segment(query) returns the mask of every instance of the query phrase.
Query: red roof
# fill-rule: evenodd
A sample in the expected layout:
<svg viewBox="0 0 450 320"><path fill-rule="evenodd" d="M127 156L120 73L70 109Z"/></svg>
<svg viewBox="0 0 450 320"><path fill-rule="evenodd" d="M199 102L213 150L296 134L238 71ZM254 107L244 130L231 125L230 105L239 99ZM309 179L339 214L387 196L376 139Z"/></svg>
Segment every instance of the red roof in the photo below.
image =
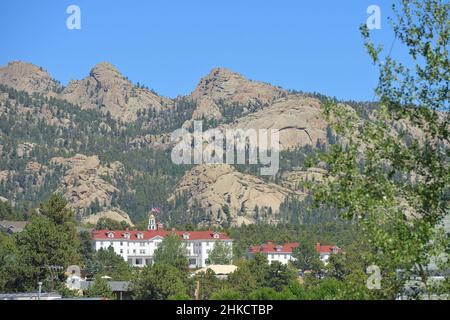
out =
<svg viewBox="0 0 450 320"><path fill-rule="evenodd" d="M281 245L278 245L270 242L265 244L252 246L249 250L249 253L274 253L278 252L285 253L292 253L294 248L298 247L300 244L296 242L294 243L289 243Z"/></svg>
<svg viewBox="0 0 450 320"><path fill-rule="evenodd" d="M341 252L341 249L336 246L332 245L322 245L319 243L317 243L316 246L316 251L319 253L323 253L327 254L328 253L332 253L336 251L337 252Z"/></svg>
<svg viewBox="0 0 450 320"><path fill-rule="evenodd" d="M275 244L270 242L265 244L252 246L249 249L248 253L278 253L276 252L285 253L292 253L294 248L300 247L300 243L296 242L292 243L280 244ZM320 243L316 243L316 250L319 254L322 253L331 253L335 250L340 253L341 249L335 246L331 245L321 245Z"/></svg>
<svg viewBox="0 0 450 320"><path fill-rule="evenodd" d="M164 237L170 234L175 233L183 239L188 240L226 240L231 239L225 234L220 232L208 231L181 231L159 230L140 231L136 230L122 231L98 230L93 230L92 233L92 239L97 240L111 240L115 239L126 240L148 240L152 239L156 237ZM142 234L142 238L138 238L138 234ZM218 238L214 238L214 234L218 234ZM129 239L124 236L127 234L129 234ZM113 235L113 237L109 237L109 233ZM186 238L182 236L186 234Z"/></svg>

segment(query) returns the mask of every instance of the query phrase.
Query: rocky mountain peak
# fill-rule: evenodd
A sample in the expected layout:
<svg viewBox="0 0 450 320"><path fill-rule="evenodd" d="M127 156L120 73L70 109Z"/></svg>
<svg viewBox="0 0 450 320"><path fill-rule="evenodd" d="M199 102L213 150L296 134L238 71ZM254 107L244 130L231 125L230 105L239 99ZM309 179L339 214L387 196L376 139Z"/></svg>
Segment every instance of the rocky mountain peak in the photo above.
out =
<svg viewBox="0 0 450 320"><path fill-rule="evenodd" d="M12 61L5 66L0 68L0 83L11 87L17 90L21 90L33 93L33 92L42 93L55 93L61 90L62 86L55 80L51 76L51 75L42 68L27 62L19 61Z"/></svg>
<svg viewBox="0 0 450 320"><path fill-rule="evenodd" d="M140 88L136 86L123 76L117 68L110 63L106 62L98 63L90 72L88 77L81 80L71 81L68 86L63 92L62 97L72 103L80 105L84 109L97 109L105 113L109 112L113 118L126 122L130 122L136 120L138 111L151 108L158 111L172 104L172 100L161 97L146 89Z"/></svg>
<svg viewBox="0 0 450 320"><path fill-rule="evenodd" d="M208 75L203 78L206 79L212 80L218 82L223 82L228 81L232 78L240 79L243 80L247 80L242 75L229 69L221 67L217 67L212 69Z"/></svg>
<svg viewBox="0 0 450 320"><path fill-rule="evenodd" d="M199 83L192 95L199 99L202 96L209 96L212 98L217 98L213 95L219 95L225 91L231 94L239 90L239 85L250 81L241 75L228 69L224 68L217 67L212 69L209 74L202 78Z"/></svg>
<svg viewBox="0 0 450 320"><path fill-rule="evenodd" d="M201 79L195 90L191 93L190 97L198 103L198 108L193 116L194 119L209 118L220 119L221 115L218 104L223 104L228 105L235 104L239 104L246 107L251 106L256 106L260 107L271 103L277 99L287 94L286 91L272 85L256 81L252 81L237 73L225 68L213 68L210 73Z"/></svg>
<svg viewBox="0 0 450 320"><path fill-rule="evenodd" d="M100 82L106 82L113 79L117 78L125 80L123 76L120 72L115 66L108 62L101 62L92 68L90 72L90 76L96 79Z"/></svg>

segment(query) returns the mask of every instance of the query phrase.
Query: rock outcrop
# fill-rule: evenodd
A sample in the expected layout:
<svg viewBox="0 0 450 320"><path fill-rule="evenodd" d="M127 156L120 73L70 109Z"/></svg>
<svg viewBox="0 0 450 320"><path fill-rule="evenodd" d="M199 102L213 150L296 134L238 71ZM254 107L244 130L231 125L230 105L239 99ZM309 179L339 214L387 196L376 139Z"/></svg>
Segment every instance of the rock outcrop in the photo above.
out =
<svg viewBox="0 0 450 320"><path fill-rule="evenodd" d="M170 99L160 97L151 91L134 85L127 79L110 63L100 63L92 69L89 76L81 80L74 80L69 83L60 96L62 98L85 109L98 109L105 113L110 113L113 118L120 120L124 122L128 122L136 120L138 111L153 109L158 112L164 108L168 108L174 104Z"/></svg>
<svg viewBox="0 0 450 320"><path fill-rule="evenodd" d="M271 104L275 100L287 94L286 91L265 83L248 80L241 75L224 68L214 68L208 75L202 78L195 90L188 96L196 102L198 106L193 115L193 119L220 119L222 116L218 104L230 105L237 104L247 107L252 106L263 106Z"/></svg>
<svg viewBox="0 0 450 320"><path fill-rule="evenodd" d="M128 215L128 214L121 210L117 208L113 208L113 209L102 211L98 213L94 214L85 217L80 221L84 224L89 224L96 225L98 221L102 218L106 218L119 222L125 221L128 225L133 226L133 224Z"/></svg>
<svg viewBox="0 0 450 320"><path fill-rule="evenodd" d="M304 189L301 191L305 191L307 186L305 185L308 183L320 182L324 180L327 176L327 171L322 168L309 168L305 170L295 170L283 173L281 177L281 184L286 187L292 190L297 190Z"/></svg>
<svg viewBox="0 0 450 320"><path fill-rule="evenodd" d="M6 85L20 91L26 91L32 93L36 93L49 94L55 96L63 87L45 71L41 68L32 64L19 61L13 61L4 67L0 68L0 84Z"/></svg>
<svg viewBox="0 0 450 320"><path fill-rule="evenodd" d="M142 136L138 136L131 140L130 142L130 146L135 149L148 148L159 149L163 150L170 149L173 145L170 134L152 135L148 135Z"/></svg>
<svg viewBox="0 0 450 320"><path fill-rule="evenodd" d="M62 177L58 191L62 193L68 201L70 207L82 216L87 215L92 207L97 204L102 208L106 210L112 209L117 211L121 209L112 207L112 200L114 196L119 190L110 181L114 182L116 175L122 174L123 166L120 162L114 162L107 166L102 166L97 156L88 157L84 155L78 154L71 158L56 157L51 159L51 163L56 166L62 166L65 170L64 176Z"/></svg>
<svg viewBox="0 0 450 320"><path fill-rule="evenodd" d="M2 170L4 171L0 171L0 183L8 181L9 178L14 176L16 173L16 171L10 170Z"/></svg>
<svg viewBox="0 0 450 320"><path fill-rule="evenodd" d="M220 127L223 129L240 129L244 130L251 129L257 130L262 129L274 129L279 132L280 142L280 150L286 150L301 146L309 145L316 146L317 140L326 141L326 133L327 123L324 119L321 110L320 103L317 99L309 98L299 95L290 95L289 97L280 99L269 107L254 113L249 114L239 119L234 123Z"/></svg>
<svg viewBox="0 0 450 320"><path fill-rule="evenodd" d="M25 142L23 143L18 145L16 149L17 156L20 158L23 158L29 156L30 152L34 149L36 145L35 143Z"/></svg>
<svg viewBox="0 0 450 320"><path fill-rule="evenodd" d="M253 223L264 215L264 220L268 222L276 222L276 218L274 214L279 210L280 206L289 194L294 194L291 190L272 183L269 183L256 177L236 171L233 167L225 164L218 164L214 165L200 165L194 168L185 175L178 184L174 194L168 201L173 201L179 196L187 196L189 205L191 209L200 209L208 215L204 221L196 221L201 224L212 225L223 225L226 221L232 225L236 225ZM196 214L191 210L190 214ZM297 195L302 196L299 192Z"/></svg>

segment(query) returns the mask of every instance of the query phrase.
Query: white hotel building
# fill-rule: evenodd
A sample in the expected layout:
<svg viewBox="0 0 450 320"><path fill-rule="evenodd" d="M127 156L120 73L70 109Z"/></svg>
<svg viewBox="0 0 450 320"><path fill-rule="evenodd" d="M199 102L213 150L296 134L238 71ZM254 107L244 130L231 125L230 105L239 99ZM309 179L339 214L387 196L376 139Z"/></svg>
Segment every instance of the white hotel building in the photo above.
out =
<svg viewBox="0 0 450 320"><path fill-rule="evenodd" d="M162 241L167 235L174 234L178 235L185 244L189 261L189 267L194 268L205 267L208 263L209 253L214 247L217 242L221 241L232 248L232 239L223 233L211 231L184 231L164 230L162 223L156 223L153 214L149 218L149 225L147 231L128 230L122 231L100 230L96 230L92 232L92 237L94 250L107 249L110 247L114 248L115 253L123 257L125 261L136 267L141 267L152 264L155 250Z"/></svg>

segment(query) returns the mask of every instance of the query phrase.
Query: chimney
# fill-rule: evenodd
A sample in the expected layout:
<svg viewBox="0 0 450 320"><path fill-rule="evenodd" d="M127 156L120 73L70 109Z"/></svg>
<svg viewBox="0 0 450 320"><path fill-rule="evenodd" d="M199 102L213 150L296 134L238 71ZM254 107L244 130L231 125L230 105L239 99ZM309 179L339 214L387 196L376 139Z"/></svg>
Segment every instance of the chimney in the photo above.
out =
<svg viewBox="0 0 450 320"><path fill-rule="evenodd" d="M320 242L317 242L316 245L316 251L319 252L320 252L320 248L321 246Z"/></svg>

